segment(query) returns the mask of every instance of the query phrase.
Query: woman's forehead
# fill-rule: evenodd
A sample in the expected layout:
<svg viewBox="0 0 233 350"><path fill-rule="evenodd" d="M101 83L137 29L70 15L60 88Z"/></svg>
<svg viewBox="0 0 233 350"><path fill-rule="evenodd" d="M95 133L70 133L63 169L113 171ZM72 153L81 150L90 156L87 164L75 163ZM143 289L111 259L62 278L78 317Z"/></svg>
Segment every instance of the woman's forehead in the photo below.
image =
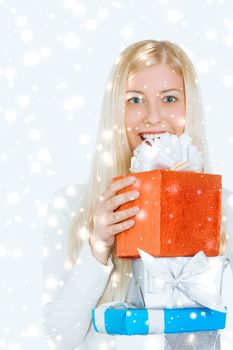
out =
<svg viewBox="0 0 233 350"><path fill-rule="evenodd" d="M143 89L143 90L151 88L158 89L176 89L180 91L184 90L183 78L175 72L175 70L169 66L165 64L158 65L154 65L146 68L136 73L132 76L128 78L127 86L127 90L131 90L135 91Z"/></svg>

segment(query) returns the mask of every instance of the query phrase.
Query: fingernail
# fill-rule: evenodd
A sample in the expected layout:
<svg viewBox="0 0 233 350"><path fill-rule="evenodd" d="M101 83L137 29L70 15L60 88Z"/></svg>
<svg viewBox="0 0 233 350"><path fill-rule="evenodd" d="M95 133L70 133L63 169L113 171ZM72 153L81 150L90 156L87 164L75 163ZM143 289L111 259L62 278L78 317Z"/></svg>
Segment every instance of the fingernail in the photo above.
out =
<svg viewBox="0 0 233 350"><path fill-rule="evenodd" d="M131 195L132 200L133 199L138 198L140 193L137 191L133 191Z"/></svg>
<svg viewBox="0 0 233 350"><path fill-rule="evenodd" d="M133 213L138 213L139 211L139 207L134 207L132 210Z"/></svg>
<svg viewBox="0 0 233 350"><path fill-rule="evenodd" d="M136 178L132 176L131 176L127 178L127 182L131 182L129 183L136 181Z"/></svg>
<svg viewBox="0 0 233 350"><path fill-rule="evenodd" d="M129 224L130 226L134 224L136 222L133 220L129 220L128 222L128 226Z"/></svg>

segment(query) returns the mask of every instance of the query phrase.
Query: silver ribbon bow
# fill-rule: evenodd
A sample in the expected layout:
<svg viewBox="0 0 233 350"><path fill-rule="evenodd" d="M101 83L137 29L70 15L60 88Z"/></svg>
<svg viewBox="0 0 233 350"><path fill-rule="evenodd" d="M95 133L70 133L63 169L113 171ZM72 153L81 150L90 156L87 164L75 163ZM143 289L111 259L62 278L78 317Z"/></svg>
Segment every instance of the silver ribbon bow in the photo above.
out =
<svg viewBox="0 0 233 350"><path fill-rule="evenodd" d="M208 276L213 268L210 264L208 259L205 254L201 251L187 261L181 270L176 268L175 264L169 264L169 259L159 258L155 258L139 248L138 251L145 267L149 271L148 286L148 293L157 293L170 292L169 304L168 307L172 307L179 296L181 292L192 301L202 306L221 312L226 312L225 308L221 303L221 299L220 288L211 288L208 284Z"/></svg>

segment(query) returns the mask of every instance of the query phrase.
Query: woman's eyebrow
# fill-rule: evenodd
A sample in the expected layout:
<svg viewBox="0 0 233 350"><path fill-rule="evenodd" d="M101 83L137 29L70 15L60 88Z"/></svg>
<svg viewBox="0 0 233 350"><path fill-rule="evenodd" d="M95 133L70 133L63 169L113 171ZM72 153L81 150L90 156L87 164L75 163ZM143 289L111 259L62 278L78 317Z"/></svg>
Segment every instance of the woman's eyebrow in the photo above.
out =
<svg viewBox="0 0 233 350"><path fill-rule="evenodd" d="M126 93L138 93L143 94L143 92L134 90L129 90L131 91L126 91Z"/></svg>
<svg viewBox="0 0 233 350"><path fill-rule="evenodd" d="M176 91L180 93L181 93L181 90L174 88L170 89L168 89L160 91L162 93L170 91Z"/></svg>
<svg viewBox="0 0 233 350"><path fill-rule="evenodd" d="M170 88L172 89L168 89L160 91L160 93L163 93L171 91L176 91L180 93L181 93L181 90L174 88ZM126 93L138 93L143 94L144 92L133 90L129 90L131 91L126 91Z"/></svg>

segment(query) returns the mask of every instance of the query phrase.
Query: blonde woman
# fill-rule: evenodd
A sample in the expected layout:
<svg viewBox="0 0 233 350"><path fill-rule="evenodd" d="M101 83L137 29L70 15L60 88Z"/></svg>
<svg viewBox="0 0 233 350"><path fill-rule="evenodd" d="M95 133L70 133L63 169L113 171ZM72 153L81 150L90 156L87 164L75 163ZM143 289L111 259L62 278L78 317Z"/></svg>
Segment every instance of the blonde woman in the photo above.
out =
<svg viewBox="0 0 233 350"><path fill-rule="evenodd" d="M131 185L136 180L132 177L112 183L112 178L117 175L128 174L133 150L143 139L147 133L159 133L168 132L172 134L181 135L184 131L192 137L193 142L202 153L205 161L204 173L211 173L206 144L203 111L198 83L194 68L189 58L179 46L169 41L144 40L133 44L123 51L114 65L107 83L102 109L96 149L88 183L84 185L65 186L56 192L49 207L45 229L43 273L45 290L44 295L43 323L47 338L47 343L51 349L73 350L90 350L125 349L128 345L138 349L220 349L220 338L218 332L203 332L190 334L134 336L113 336L94 332L91 322L91 309L104 302L117 301L133 301L138 299L131 271L131 260L117 258L114 254L115 235L134 225L134 217L138 211L136 207L116 213L115 210L123 203L134 200L141 194L130 190L123 195L116 194L119 190ZM221 253L227 256L233 266L232 232L233 228L233 211L229 199L232 193L223 189L223 221L221 229Z"/></svg>

